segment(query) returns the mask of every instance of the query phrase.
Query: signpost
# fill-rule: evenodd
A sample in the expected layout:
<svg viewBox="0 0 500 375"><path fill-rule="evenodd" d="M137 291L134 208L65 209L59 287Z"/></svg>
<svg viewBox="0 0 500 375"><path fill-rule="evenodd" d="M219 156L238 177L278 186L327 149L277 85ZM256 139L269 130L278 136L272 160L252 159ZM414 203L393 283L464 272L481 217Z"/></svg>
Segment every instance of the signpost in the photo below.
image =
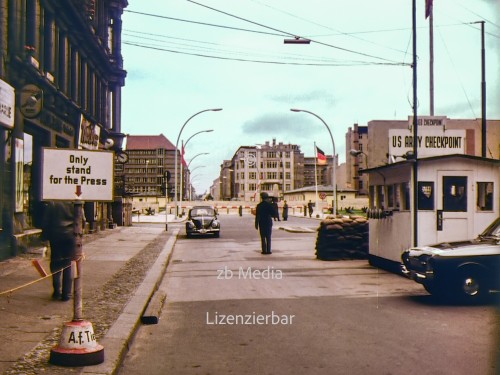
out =
<svg viewBox="0 0 500 375"><path fill-rule="evenodd" d="M114 155L111 151L91 151L71 149L58 149L44 148L43 153L42 176L42 200L65 200L74 202L74 232L76 245L75 258L77 275L74 275L74 313L73 320L64 324L59 344L50 351L50 362L57 365L77 367L98 364L104 362L104 348L97 343L91 323L83 319L82 308L82 269L83 247L82 239L83 235L83 201L113 201L113 187Z"/></svg>
<svg viewBox="0 0 500 375"><path fill-rule="evenodd" d="M45 148L43 152L42 197L43 200L60 200L105 201L113 201L113 180L114 160L113 152L109 151L93 151L69 149L57 149Z"/></svg>

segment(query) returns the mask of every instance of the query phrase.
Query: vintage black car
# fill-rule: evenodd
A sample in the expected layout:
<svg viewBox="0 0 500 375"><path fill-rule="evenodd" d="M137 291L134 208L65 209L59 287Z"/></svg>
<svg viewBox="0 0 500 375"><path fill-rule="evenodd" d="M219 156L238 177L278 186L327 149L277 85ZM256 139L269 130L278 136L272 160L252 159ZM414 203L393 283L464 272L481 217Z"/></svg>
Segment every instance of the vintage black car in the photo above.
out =
<svg viewBox="0 0 500 375"><path fill-rule="evenodd" d="M193 206L189 211L186 224L186 236L190 237L194 234L207 235L212 234L216 237L220 237L220 222L218 221L216 209L210 206Z"/></svg>
<svg viewBox="0 0 500 375"><path fill-rule="evenodd" d="M497 218L478 238L468 241L450 242L428 246L412 248L402 253L402 270L404 274L417 282L422 284L429 293L452 300L458 300L464 302L484 302L491 292L498 292L500 288L500 218Z"/></svg>

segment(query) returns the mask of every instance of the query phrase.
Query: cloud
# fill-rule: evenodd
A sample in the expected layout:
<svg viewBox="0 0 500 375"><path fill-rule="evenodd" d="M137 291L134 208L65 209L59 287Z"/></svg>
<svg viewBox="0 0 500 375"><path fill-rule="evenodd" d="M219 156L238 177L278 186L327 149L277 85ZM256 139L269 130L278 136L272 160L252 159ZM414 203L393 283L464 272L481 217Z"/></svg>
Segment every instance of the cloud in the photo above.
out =
<svg viewBox="0 0 500 375"><path fill-rule="evenodd" d="M323 90L318 89L307 92L299 93L290 93L278 95L271 96L271 99L278 102L287 103L307 103L316 102L324 104L333 107L336 102L333 94L329 91Z"/></svg>
<svg viewBox="0 0 500 375"><path fill-rule="evenodd" d="M293 134L307 134L308 136L318 132L317 127L311 125L311 119L302 118L288 114L278 113L268 113L248 121L243 124L242 130L244 134L253 135L267 135L271 137L288 135Z"/></svg>

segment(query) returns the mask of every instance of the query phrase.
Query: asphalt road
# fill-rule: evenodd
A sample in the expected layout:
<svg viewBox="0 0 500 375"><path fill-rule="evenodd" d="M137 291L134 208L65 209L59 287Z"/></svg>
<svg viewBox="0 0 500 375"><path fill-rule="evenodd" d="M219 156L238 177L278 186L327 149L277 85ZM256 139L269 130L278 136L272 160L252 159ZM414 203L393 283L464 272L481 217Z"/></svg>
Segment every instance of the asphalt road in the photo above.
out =
<svg viewBox="0 0 500 375"><path fill-rule="evenodd" d="M259 239L250 216L239 217L222 215L222 233L220 238L179 238L161 288L166 292L167 298L158 324L141 326L120 371L119 375L138 374L427 374L496 374L499 369L495 367L495 355L498 311L492 306L460 306L443 304L429 296L420 286L409 280L371 267L365 260L327 262L316 260L314 254L315 233L288 232L277 227L315 228L318 222L302 218L292 218L287 222L276 222L272 243L273 255L261 255Z"/></svg>

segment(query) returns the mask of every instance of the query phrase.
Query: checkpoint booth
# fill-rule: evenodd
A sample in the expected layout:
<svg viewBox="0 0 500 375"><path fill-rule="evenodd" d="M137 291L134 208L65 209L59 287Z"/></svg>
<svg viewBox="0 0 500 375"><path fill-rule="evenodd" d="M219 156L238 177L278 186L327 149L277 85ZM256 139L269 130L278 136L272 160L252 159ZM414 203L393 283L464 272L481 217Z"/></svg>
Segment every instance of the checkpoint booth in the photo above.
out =
<svg viewBox="0 0 500 375"><path fill-rule="evenodd" d="M412 179L413 160L407 160L361 171L369 175L369 208L367 213L369 220L369 259L371 264L393 269L399 268L401 253L406 249L413 246L414 225L413 204L413 187L418 186L417 211L417 231L416 235L418 247L442 242L472 239L482 232L491 222L499 216L500 191L500 160L462 154L449 154L418 159L418 181L415 185Z"/></svg>

